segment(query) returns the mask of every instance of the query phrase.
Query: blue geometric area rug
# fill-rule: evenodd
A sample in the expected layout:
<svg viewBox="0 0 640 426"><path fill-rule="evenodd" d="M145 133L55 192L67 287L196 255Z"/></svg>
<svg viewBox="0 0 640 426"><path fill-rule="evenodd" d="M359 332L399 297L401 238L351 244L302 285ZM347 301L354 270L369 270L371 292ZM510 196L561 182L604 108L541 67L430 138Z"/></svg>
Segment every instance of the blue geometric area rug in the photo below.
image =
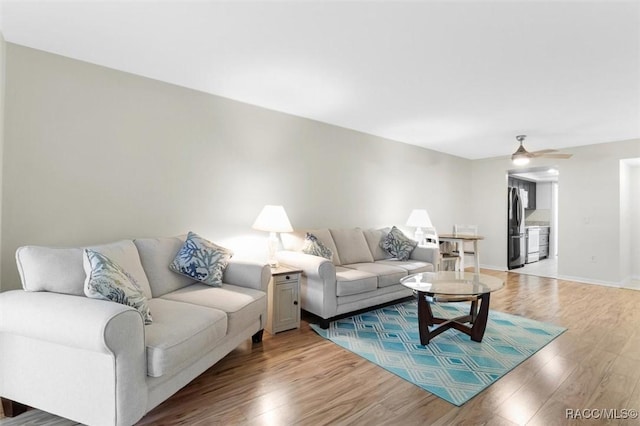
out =
<svg viewBox="0 0 640 426"><path fill-rule="evenodd" d="M420 344L417 316L417 301L410 301L331 322L329 328L324 330L314 324L310 326L321 336L376 364L410 382L458 406L463 404L528 358L565 331L564 328L508 314L490 310L487 326L481 343L471 341L469 336L451 328L433 339L425 346ZM431 307L435 317L450 318L468 314L469 303L433 303Z"/></svg>

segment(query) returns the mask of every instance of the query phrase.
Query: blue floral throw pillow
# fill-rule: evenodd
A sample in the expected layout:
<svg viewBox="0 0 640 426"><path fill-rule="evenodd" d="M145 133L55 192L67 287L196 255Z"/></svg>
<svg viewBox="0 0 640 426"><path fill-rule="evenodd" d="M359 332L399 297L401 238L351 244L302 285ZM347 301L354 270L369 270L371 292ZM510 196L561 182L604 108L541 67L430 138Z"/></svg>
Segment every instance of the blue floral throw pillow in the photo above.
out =
<svg viewBox="0 0 640 426"><path fill-rule="evenodd" d="M172 271L192 278L195 280L211 286L218 287L222 287L222 279L224 270L233 254L230 250L215 244L207 240L192 232L189 232L185 242L169 267Z"/></svg>
<svg viewBox="0 0 640 426"><path fill-rule="evenodd" d="M135 279L121 267L104 255L96 251L89 249L84 249L86 270L88 271L84 289L85 295L90 298L111 301L132 307L136 309L142 314L145 324L152 324L152 317L148 305L147 300Z"/></svg>
<svg viewBox="0 0 640 426"><path fill-rule="evenodd" d="M417 242L408 237L400 230L397 227L393 226L389 233L384 238L379 245L392 256L400 260L408 260L413 250L417 245Z"/></svg>
<svg viewBox="0 0 640 426"><path fill-rule="evenodd" d="M306 233L304 243L301 252L311 255L323 257L330 260L332 259L333 254L332 250L325 246L314 234L310 233Z"/></svg>

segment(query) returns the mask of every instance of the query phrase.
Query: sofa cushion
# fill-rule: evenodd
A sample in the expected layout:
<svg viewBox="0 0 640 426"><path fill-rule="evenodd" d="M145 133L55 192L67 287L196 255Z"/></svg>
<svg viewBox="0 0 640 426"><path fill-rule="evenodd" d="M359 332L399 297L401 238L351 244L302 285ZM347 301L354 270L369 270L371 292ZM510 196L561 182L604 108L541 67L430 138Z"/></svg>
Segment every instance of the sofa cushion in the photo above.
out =
<svg viewBox="0 0 640 426"><path fill-rule="evenodd" d="M171 271L168 266L173 260L185 241L185 237L163 237L161 238L147 238L135 239L134 242L138 250L141 262L149 281L151 292L153 297L159 297L165 294L190 285L196 281L191 278Z"/></svg>
<svg viewBox="0 0 640 426"><path fill-rule="evenodd" d="M173 260L169 266L172 271L186 276L208 285L218 287L222 285L222 277L229 260L234 255L231 251L205 239L193 232L189 232L185 241Z"/></svg>
<svg viewBox="0 0 640 426"><path fill-rule="evenodd" d="M412 290L400 284L396 285L380 288L379 288L372 292L356 294L337 298L338 307L337 311L340 313L344 313L356 310L367 308L413 295ZM349 309L345 309L345 305L349 305Z"/></svg>
<svg viewBox="0 0 640 426"><path fill-rule="evenodd" d="M377 278L377 287L381 288L393 285L398 284L401 278L407 276L407 270L396 266L377 262L373 263L360 263L344 265L347 268L352 268L357 270L374 274Z"/></svg>
<svg viewBox="0 0 640 426"><path fill-rule="evenodd" d="M132 240L122 240L117 242L87 247L102 254L118 264L123 269L133 277L146 297L150 299L152 295L148 279L142 266L137 248Z"/></svg>
<svg viewBox="0 0 640 426"><path fill-rule="evenodd" d="M379 260L388 259L392 257L388 252L381 247L382 240L386 237L390 230L390 228L386 228L378 229L368 229L363 231L366 240L373 257L375 261Z"/></svg>
<svg viewBox="0 0 640 426"><path fill-rule="evenodd" d="M23 289L27 291L45 291L84 296L84 281L86 277L83 266L83 248L58 248L38 246L24 246L17 249L16 254L16 261Z"/></svg>
<svg viewBox="0 0 640 426"><path fill-rule="evenodd" d="M340 259L342 265L365 262L373 262L374 260L361 228L351 228L349 229L330 229L331 235L335 243Z"/></svg>
<svg viewBox="0 0 640 426"><path fill-rule="evenodd" d="M344 296L367 292L376 290L378 281L377 276L371 273L364 271L360 271L355 269L338 266L336 268L336 296Z"/></svg>
<svg viewBox="0 0 640 426"><path fill-rule="evenodd" d="M147 374L152 377L158 377L178 371L185 363L196 358L200 358L215 347L216 342L225 336L227 329L227 316L223 311L160 298L149 300L150 308L154 314L154 320L153 324L145 326L145 339L147 358Z"/></svg>
<svg viewBox="0 0 640 426"><path fill-rule="evenodd" d="M16 254L16 261L23 288L27 291L46 291L84 296L84 285L86 274L83 265L84 248L61 248L38 246L25 246L17 249ZM152 297L147 277L141 264L137 249L131 240L123 240L113 243L86 247L103 254L115 262L132 275L147 298Z"/></svg>
<svg viewBox="0 0 640 426"><path fill-rule="evenodd" d="M301 251L304 245L305 237L307 232L312 234L329 249L332 251L333 255L331 259L334 265L340 265L341 261L334 241L328 229L314 229L312 230L297 230L291 233L282 233L281 238L283 243L283 247L287 250L296 251Z"/></svg>
<svg viewBox="0 0 640 426"><path fill-rule="evenodd" d="M394 259L393 260L389 259L390 260L384 260L376 261L376 263L385 264L401 268L406 269L408 274L411 274L423 272L434 272L434 265L430 263L416 260L401 261Z"/></svg>
<svg viewBox="0 0 640 426"><path fill-rule="evenodd" d="M305 236L305 241L301 251L306 254L322 257L331 260L333 256L333 252L320 241L314 234L307 232Z"/></svg>
<svg viewBox="0 0 640 426"><path fill-rule="evenodd" d="M330 233L329 229L316 229L314 230L309 230L308 232L312 233L328 248L332 251L333 255L331 261L336 265L342 265L342 260L340 256L334 240L331 233Z"/></svg>
<svg viewBox="0 0 640 426"><path fill-rule="evenodd" d="M417 245L417 242L408 237L400 230L397 227L393 226L381 243L381 247L394 257L400 260L408 260L413 250Z"/></svg>
<svg viewBox="0 0 640 426"><path fill-rule="evenodd" d="M141 313L145 324L152 324L152 318L146 299L135 279L126 271L116 263L104 255L96 251L89 249L85 249L83 261L83 266L87 276L85 281L84 292L87 297L97 299L110 301L133 307Z"/></svg>
<svg viewBox="0 0 640 426"><path fill-rule="evenodd" d="M262 320L263 325L267 318L261 318L262 313L266 312L267 300L266 293L258 290L227 284L221 287L213 287L197 283L192 285L164 295L162 298L216 309L225 312L228 318L227 329L227 334L233 334L244 329L257 320Z"/></svg>

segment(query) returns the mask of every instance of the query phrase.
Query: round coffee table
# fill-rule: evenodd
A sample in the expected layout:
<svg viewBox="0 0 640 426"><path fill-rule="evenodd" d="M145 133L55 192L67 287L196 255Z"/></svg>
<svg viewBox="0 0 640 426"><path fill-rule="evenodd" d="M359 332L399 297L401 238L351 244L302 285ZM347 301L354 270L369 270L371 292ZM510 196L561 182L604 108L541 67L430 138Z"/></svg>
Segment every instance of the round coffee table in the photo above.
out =
<svg viewBox="0 0 640 426"><path fill-rule="evenodd" d="M490 298L490 293L501 289L504 285L504 281L496 277L469 272L448 271L411 274L401 279L399 283L417 292L418 302L418 316L420 340L422 345L427 345L430 340L448 329L453 328L470 336L471 340L481 342L485 331L488 317ZM471 301L469 314L451 319L434 317L429 303L436 302L457 302L460 301ZM428 327L439 325L430 331ZM478 299L481 305L478 311Z"/></svg>

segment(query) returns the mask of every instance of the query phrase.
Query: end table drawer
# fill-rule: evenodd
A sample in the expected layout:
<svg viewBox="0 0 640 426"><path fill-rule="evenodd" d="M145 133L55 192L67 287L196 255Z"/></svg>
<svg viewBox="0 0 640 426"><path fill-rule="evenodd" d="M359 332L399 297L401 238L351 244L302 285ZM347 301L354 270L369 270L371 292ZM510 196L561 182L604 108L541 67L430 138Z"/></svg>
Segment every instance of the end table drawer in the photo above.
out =
<svg viewBox="0 0 640 426"><path fill-rule="evenodd" d="M294 282L299 280L299 273L294 273L292 274L275 275L274 280L277 283L281 283Z"/></svg>

